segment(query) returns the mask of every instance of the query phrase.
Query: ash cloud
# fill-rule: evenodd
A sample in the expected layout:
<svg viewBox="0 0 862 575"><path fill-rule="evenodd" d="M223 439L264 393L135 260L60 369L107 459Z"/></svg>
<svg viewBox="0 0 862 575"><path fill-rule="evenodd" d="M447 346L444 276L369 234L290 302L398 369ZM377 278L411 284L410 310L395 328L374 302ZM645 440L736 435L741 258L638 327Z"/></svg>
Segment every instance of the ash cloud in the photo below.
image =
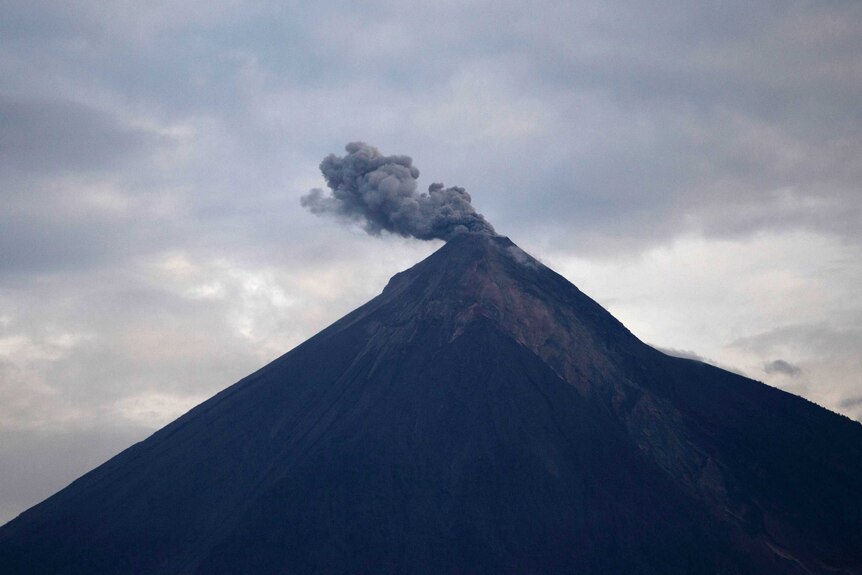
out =
<svg viewBox="0 0 862 575"><path fill-rule="evenodd" d="M378 235L383 231L424 240L440 239L447 240L461 232L474 232L495 235L494 227L471 206L471 198L464 188L446 187L439 183L432 184L426 193L417 193L417 179L420 174L409 156L399 155L384 156L374 147L362 142L351 142L345 148L347 155L342 157L331 154L321 162L320 167L331 193L315 188L301 198L301 204L317 215L327 214L358 223L371 235Z"/></svg>

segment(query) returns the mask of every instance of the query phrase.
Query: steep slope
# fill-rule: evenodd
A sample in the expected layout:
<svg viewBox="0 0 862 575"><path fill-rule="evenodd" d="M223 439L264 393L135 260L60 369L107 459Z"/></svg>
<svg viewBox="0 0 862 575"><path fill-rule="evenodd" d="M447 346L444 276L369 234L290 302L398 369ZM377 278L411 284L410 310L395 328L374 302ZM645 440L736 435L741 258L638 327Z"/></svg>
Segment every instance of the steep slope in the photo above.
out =
<svg viewBox="0 0 862 575"><path fill-rule="evenodd" d="M600 306L505 238L463 233L412 269L395 276L382 294L279 359L232 386L0 529L0 572L7 573L537 573L862 573L862 426L788 394L701 363L668 357L644 345Z"/></svg>

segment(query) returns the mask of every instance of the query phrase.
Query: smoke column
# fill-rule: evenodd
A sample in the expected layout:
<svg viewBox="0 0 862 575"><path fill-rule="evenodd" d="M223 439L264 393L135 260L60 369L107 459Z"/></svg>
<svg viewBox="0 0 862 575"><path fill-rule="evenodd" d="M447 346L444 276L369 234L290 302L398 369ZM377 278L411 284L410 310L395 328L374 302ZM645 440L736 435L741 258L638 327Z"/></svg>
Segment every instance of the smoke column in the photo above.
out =
<svg viewBox="0 0 862 575"><path fill-rule="evenodd" d="M446 187L438 183L432 184L426 193L417 193L418 169L413 165L411 157L400 155L384 156L374 147L362 142L351 142L345 148L348 155L341 157L331 154L321 162L320 168L332 193L328 194L320 189L313 189L301 198L301 204L315 214L328 214L359 223L369 234L379 235L383 230L403 236L424 240L439 239L448 240L456 234L469 231L495 235L494 228L472 207L470 195L461 187Z"/></svg>

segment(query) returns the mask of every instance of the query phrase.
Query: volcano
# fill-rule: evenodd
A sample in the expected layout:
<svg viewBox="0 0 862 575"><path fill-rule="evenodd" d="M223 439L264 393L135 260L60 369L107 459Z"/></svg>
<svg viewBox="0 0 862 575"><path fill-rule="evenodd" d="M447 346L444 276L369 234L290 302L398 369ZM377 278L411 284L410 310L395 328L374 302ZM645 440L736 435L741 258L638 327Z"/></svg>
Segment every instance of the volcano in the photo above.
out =
<svg viewBox="0 0 862 575"><path fill-rule="evenodd" d="M0 528L0 572L7 574L178 574L409 573L413 574L700 573L862 573L862 425L798 397L701 362L668 356L641 342L601 306L504 237L463 232L416 266L393 277L381 294L288 353L230 387Z"/></svg>

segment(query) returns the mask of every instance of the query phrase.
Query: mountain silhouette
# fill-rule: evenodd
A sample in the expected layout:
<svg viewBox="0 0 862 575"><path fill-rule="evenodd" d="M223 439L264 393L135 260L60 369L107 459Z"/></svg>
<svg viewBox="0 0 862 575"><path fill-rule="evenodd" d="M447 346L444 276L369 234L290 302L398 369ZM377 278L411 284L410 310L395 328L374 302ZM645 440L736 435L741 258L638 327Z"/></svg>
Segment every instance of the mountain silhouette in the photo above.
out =
<svg viewBox="0 0 862 575"><path fill-rule="evenodd" d="M216 574L395 573L426 574L688 573L749 574L862 573L862 425L795 396L701 362L668 356L643 343L593 300L504 237L464 232L414 267L393 277L383 293L275 361L228 388L0 528L0 574Z"/></svg>

